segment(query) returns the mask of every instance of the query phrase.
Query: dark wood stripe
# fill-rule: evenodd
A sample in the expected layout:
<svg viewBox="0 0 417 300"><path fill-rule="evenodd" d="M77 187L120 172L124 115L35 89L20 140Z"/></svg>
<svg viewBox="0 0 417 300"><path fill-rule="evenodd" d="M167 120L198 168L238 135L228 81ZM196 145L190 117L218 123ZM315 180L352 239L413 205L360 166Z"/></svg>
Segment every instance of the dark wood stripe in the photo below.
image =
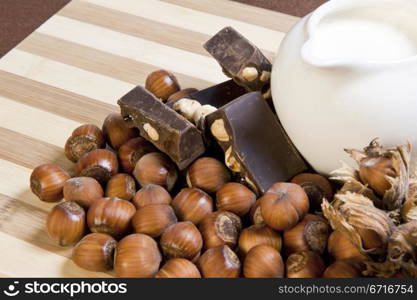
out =
<svg viewBox="0 0 417 300"><path fill-rule="evenodd" d="M47 111L60 116L82 123L92 123L101 126L104 119L110 113L119 111L118 106L102 102L61 89L4 71L0 70L0 95L18 102Z"/></svg>
<svg viewBox="0 0 417 300"><path fill-rule="evenodd" d="M64 155L63 149L45 142L34 139L30 137L5 128L0 127L0 158L31 169L41 164L48 163L56 164L68 170L72 168L73 164Z"/></svg>
<svg viewBox="0 0 417 300"><path fill-rule="evenodd" d="M149 73L155 71L158 67L98 50L85 46L43 34L35 32L25 40L16 48L18 49L51 59L59 62L77 67L88 71L100 74L137 85L138 84L144 84ZM213 85L210 82L174 72L180 83L183 87L194 87L200 89Z"/></svg>

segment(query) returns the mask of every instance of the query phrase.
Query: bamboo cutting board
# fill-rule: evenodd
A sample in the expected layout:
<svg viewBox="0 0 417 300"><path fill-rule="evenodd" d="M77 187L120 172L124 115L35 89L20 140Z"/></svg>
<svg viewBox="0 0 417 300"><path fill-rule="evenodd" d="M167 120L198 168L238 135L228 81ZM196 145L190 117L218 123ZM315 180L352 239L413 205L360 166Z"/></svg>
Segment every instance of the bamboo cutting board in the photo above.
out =
<svg viewBox="0 0 417 300"><path fill-rule="evenodd" d="M88 272L75 266L70 259L71 249L59 247L50 242L44 228L47 213L53 205L42 202L32 195L28 186L31 170L41 163L55 163L65 168L71 168L63 153L63 147L72 130L83 123L92 123L100 126L108 113L118 111L116 100L136 85L143 84L148 73L161 68L172 71L177 77L182 87L204 88L226 79L217 63L205 52L201 45L224 26L234 27L262 49L271 60L284 35L298 18L225 0L77 0L71 2L0 60L0 277L85 277L112 276L108 274Z"/></svg>

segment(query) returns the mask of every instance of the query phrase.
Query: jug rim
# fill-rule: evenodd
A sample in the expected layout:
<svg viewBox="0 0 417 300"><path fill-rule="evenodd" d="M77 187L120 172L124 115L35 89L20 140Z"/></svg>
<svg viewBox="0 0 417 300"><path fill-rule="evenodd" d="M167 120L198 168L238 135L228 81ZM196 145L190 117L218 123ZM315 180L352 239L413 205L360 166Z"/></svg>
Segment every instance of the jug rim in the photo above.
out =
<svg viewBox="0 0 417 300"><path fill-rule="evenodd" d="M380 67L397 66L411 63L417 61L417 54L404 58L384 60L360 59L342 59L327 59L319 58L313 55L311 49L311 45L319 24L322 19L331 12L348 8L367 7L371 4L374 4L379 6L388 4L398 6L404 3L415 5L417 11L417 0L330 0L319 7L309 15L306 23L307 39L301 49L301 56L303 60L311 65L318 67L358 67L365 68Z"/></svg>

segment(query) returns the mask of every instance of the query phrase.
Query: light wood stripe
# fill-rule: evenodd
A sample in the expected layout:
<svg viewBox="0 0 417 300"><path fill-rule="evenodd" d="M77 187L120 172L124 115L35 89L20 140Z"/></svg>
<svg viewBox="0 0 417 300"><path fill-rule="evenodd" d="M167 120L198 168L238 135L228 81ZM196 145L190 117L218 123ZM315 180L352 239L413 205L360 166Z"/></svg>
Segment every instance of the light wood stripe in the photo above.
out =
<svg viewBox="0 0 417 300"><path fill-rule="evenodd" d="M6 160L0 159L0 194L2 194L15 199L18 199L30 205L36 206L38 208L42 210L48 211L56 204L52 203L48 203L40 201L30 190L29 181L32 170L22 166L16 164Z"/></svg>
<svg viewBox="0 0 417 300"><path fill-rule="evenodd" d="M0 126L0 158L12 162L30 169L32 169L41 164L50 163L58 165L67 170L71 170L74 164L66 158L61 147L57 147L48 143L42 142L32 137L27 136L8 129L2 128Z"/></svg>
<svg viewBox="0 0 417 300"><path fill-rule="evenodd" d="M7 276L14 277L92 277L110 277L109 274L89 272L78 267L70 260L66 258L48 251L39 248L32 244L15 238L7 234L0 232L0 239L2 242L0 249L0 257L3 257L0 261L0 268Z"/></svg>
<svg viewBox="0 0 417 300"><path fill-rule="evenodd" d="M277 31L286 32L299 20L299 18L281 13L249 5L245 5L233 1L221 0L161 0L161 1L183 6L192 9L224 17L238 20L243 22L261 26Z"/></svg>
<svg viewBox="0 0 417 300"><path fill-rule="evenodd" d="M24 51L83 69L92 72L97 73L136 85L144 85L148 74L158 69L158 67L123 57L115 55L61 39L43 34L35 32L16 48ZM211 85L209 82L178 73L174 72L178 80L182 86L187 87L205 88ZM79 55L74 55L75 52Z"/></svg>
<svg viewBox="0 0 417 300"><path fill-rule="evenodd" d="M13 198L0 194L0 231L16 238L32 244L44 250L53 252L64 257L71 258L71 249L67 247L61 247L56 244L54 244L47 234L46 229L46 221L48 212Z"/></svg>
<svg viewBox="0 0 417 300"><path fill-rule="evenodd" d="M80 123L91 123L101 127L103 121L108 114L119 111L118 105L112 105L89 98L58 88L35 81L24 77L0 70L0 96L2 96L40 109Z"/></svg>
<svg viewBox="0 0 417 300"><path fill-rule="evenodd" d="M260 26L245 23L240 21L211 14L156 0L148 0L144 1L130 0L117 1L111 0L84 0L87 2L128 13L169 25L186 29L192 28L192 30L198 32L211 36L224 27L231 26L243 34L260 48L274 53L278 48L279 44L284 36L283 32L273 30Z"/></svg>
<svg viewBox="0 0 417 300"><path fill-rule="evenodd" d="M134 85L92 72L87 71L42 57L18 50L14 49L0 60L0 70L6 71L18 75L59 88L87 97L115 105L118 99L134 87Z"/></svg>
<svg viewBox="0 0 417 300"><path fill-rule="evenodd" d="M85 2L77 1L72 1L57 13L59 15L80 21L93 24L123 33L169 46L207 56L209 55L202 46L210 37L210 36L187 29L171 26L158 22L138 16L97 5Z"/></svg>
<svg viewBox="0 0 417 300"><path fill-rule="evenodd" d="M2 108L0 111L0 127L2 127L31 137L59 147L63 147L67 139L75 128L81 125L80 123L64 118L58 116L42 110L22 104L20 103L0 96L0 101L2 104Z"/></svg>
<svg viewBox="0 0 417 300"><path fill-rule="evenodd" d="M109 53L134 60L139 62L143 61L155 66L183 74L213 83L221 82L227 78L219 71L219 67L216 61L210 57L197 54L136 37L95 25L56 15L49 20L37 29L37 32L49 35ZM114 68L119 67L115 63ZM64 36L62 32L66 33Z"/></svg>

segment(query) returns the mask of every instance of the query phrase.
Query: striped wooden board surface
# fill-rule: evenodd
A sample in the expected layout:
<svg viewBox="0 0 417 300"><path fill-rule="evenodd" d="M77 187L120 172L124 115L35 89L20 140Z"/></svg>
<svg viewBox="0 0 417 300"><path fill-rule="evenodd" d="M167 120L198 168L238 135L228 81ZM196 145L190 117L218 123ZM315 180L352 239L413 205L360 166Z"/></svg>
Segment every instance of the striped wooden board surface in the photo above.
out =
<svg viewBox="0 0 417 300"><path fill-rule="evenodd" d="M136 85L143 84L148 73L156 69L163 68L174 72L183 87L205 88L226 79L216 62L204 50L201 45L212 35L225 26L233 26L261 48L271 60L286 31L296 22L298 18L225 0L122 0L74 0L0 60L0 273L0 277L85 277L112 276L108 274L88 272L77 267L69 259L72 250L59 247L50 242L44 229L46 216L52 205L39 201L30 191L28 185L31 170L41 163L56 163L68 169L72 165L63 155L63 145L73 129L83 123L93 123L100 126L108 113L118 111L116 100Z"/></svg>

